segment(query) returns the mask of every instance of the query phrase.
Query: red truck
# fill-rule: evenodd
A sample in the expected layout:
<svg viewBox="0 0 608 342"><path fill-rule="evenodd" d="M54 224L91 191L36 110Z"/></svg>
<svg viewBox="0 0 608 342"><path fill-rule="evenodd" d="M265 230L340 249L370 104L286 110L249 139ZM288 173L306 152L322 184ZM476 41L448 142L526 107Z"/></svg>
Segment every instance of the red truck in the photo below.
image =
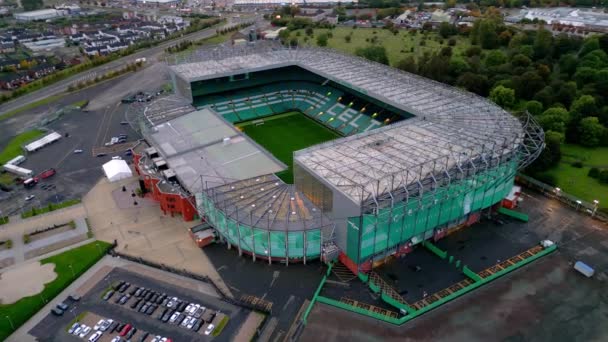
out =
<svg viewBox="0 0 608 342"><path fill-rule="evenodd" d="M50 168L40 173L38 177L41 179L45 179L51 177L56 174L56 170L54 168Z"/></svg>

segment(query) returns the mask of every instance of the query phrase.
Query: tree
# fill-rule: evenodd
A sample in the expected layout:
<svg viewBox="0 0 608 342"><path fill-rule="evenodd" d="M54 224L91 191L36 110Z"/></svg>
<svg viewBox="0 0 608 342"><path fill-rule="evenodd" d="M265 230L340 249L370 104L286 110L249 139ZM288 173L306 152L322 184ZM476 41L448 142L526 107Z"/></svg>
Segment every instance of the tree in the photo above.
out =
<svg viewBox="0 0 608 342"><path fill-rule="evenodd" d="M367 59L376 62L387 65L390 63L387 56L386 49L382 46L372 45L364 48L358 48L355 52L356 55Z"/></svg>
<svg viewBox="0 0 608 342"><path fill-rule="evenodd" d="M507 88L501 85L499 85L493 89L490 93L490 99L498 105L504 108L508 108L512 107L515 101L515 93L513 89Z"/></svg>
<svg viewBox="0 0 608 342"><path fill-rule="evenodd" d="M31 11L43 8L44 4L43 5L43 0L22 0L21 3L25 11Z"/></svg>
<svg viewBox="0 0 608 342"><path fill-rule="evenodd" d="M526 110L531 114L535 116L541 114L543 108L543 104L537 101L531 100L526 103Z"/></svg>
<svg viewBox="0 0 608 342"><path fill-rule="evenodd" d="M488 53L488 54L485 60L485 63L487 67L493 67L498 66L505 63L507 61L507 57L502 51L498 50L493 50Z"/></svg>
<svg viewBox="0 0 608 342"><path fill-rule="evenodd" d="M545 131L551 131L562 134L565 134L567 126L571 119L570 114L567 110L563 108L554 107L548 109L544 112L538 117L538 122Z"/></svg>
<svg viewBox="0 0 608 342"><path fill-rule="evenodd" d="M466 72L457 78L456 85L463 88L469 91L473 92L481 96L487 96L488 92L488 79L485 75L481 75L470 72Z"/></svg>
<svg viewBox="0 0 608 342"><path fill-rule="evenodd" d="M551 32L541 27L537 30L534 41L533 45L534 55L535 59L541 59L552 55L553 39Z"/></svg>
<svg viewBox="0 0 608 342"><path fill-rule="evenodd" d="M498 36L496 32L496 25L494 21L489 19L484 19L479 22L477 30L478 40L482 48L487 49L493 49L498 47Z"/></svg>
<svg viewBox="0 0 608 342"><path fill-rule="evenodd" d="M313 28L311 27L307 27L305 30L306 35L308 36L312 36L314 32Z"/></svg>
<svg viewBox="0 0 608 342"><path fill-rule="evenodd" d="M571 106L570 111L573 115L581 118L590 116L594 116L598 110L596 103L595 98L589 95L583 95L574 101Z"/></svg>
<svg viewBox="0 0 608 342"><path fill-rule="evenodd" d="M440 36L444 38L448 38L453 35L457 33L457 32L454 26L448 22L442 22L439 27L439 32Z"/></svg>
<svg viewBox="0 0 608 342"><path fill-rule="evenodd" d="M595 147L599 145L602 137L604 133L605 128L600 124L597 117L586 117L580 121L579 128L580 144L584 146Z"/></svg>
<svg viewBox="0 0 608 342"><path fill-rule="evenodd" d="M575 54L568 54L561 56L559 62L559 69L561 73L564 73L568 75L572 75L576 71L578 63L578 59Z"/></svg>
<svg viewBox="0 0 608 342"><path fill-rule="evenodd" d="M317 45L323 47L327 46L328 41L328 37L327 34L323 34L325 33L318 35L317 40Z"/></svg>
<svg viewBox="0 0 608 342"><path fill-rule="evenodd" d="M599 41L600 40L595 37L591 37L591 38L586 39L579 53L579 56L585 56L587 53L600 49Z"/></svg>
<svg viewBox="0 0 608 342"><path fill-rule="evenodd" d="M416 73L418 69L416 61L413 56L409 56L404 58L397 62L395 66L398 69L408 72L412 73Z"/></svg>
<svg viewBox="0 0 608 342"><path fill-rule="evenodd" d="M515 67L526 67L530 65L531 63L531 59L526 56L522 54L517 54L513 56L511 60L511 64Z"/></svg>
<svg viewBox="0 0 608 342"><path fill-rule="evenodd" d="M561 158L561 144L563 140L563 135L559 133L551 131L547 131L545 134L545 148L537 159L529 168L532 173L541 172L546 170L558 164Z"/></svg>
<svg viewBox="0 0 608 342"><path fill-rule="evenodd" d="M344 39L346 43L350 43L351 41L352 36L350 35L348 35L344 37Z"/></svg>

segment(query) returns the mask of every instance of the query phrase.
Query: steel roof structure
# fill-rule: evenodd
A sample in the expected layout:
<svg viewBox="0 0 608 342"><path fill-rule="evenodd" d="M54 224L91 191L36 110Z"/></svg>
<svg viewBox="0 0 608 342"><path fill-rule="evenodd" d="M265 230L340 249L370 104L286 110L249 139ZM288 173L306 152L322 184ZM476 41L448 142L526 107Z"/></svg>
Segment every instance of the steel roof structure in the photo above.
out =
<svg viewBox="0 0 608 342"><path fill-rule="evenodd" d="M398 200L449 184L455 180L463 180L481 171L493 168L502 163L516 159L521 167L526 166L538 156L544 146L544 132L526 113L519 119L488 100L471 93L437 82L376 63L328 49L310 48L289 48L274 44L256 44L245 46L218 46L204 49L185 59L175 59L169 62L172 73L188 83L221 77L288 66L298 66L357 92L377 99L410 113L416 117L381 128L332 141L295 152L294 161L336 188L357 203L377 203L382 200Z"/></svg>

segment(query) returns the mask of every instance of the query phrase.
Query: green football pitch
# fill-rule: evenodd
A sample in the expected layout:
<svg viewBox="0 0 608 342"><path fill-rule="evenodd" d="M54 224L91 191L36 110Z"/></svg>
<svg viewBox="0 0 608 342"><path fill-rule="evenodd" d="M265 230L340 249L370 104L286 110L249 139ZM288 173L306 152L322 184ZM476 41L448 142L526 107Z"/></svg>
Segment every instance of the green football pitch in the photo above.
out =
<svg viewBox="0 0 608 342"><path fill-rule="evenodd" d="M277 174L282 180L289 184L293 184L293 152L314 145L341 137L338 134L298 112L291 112L269 117L264 119L263 124L256 124L260 119L243 123L237 125L246 134L276 157L278 159L290 167L289 169Z"/></svg>

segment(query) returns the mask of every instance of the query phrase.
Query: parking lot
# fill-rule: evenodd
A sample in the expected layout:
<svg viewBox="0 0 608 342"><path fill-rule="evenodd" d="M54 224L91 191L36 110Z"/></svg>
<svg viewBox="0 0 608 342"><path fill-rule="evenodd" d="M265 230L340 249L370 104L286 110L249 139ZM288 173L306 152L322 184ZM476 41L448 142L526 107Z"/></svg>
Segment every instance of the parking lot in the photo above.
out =
<svg viewBox="0 0 608 342"><path fill-rule="evenodd" d="M29 332L41 341L87 341L95 334L96 326L100 336L98 340L103 342L118 341L117 336L123 341L152 341L158 336L157 341L230 341L250 311L226 303L209 295L173 285L121 269L114 269L77 302L63 301L70 305L62 316L57 316L50 313ZM74 326L75 319L79 319L79 326ZM224 329L214 330L225 324ZM89 332L80 337L85 329ZM79 327L78 336L74 334ZM80 326L82 324L91 329Z"/></svg>
<svg viewBox="0 0 608 342"><path fill-rule="evenodd" d="M127 125L121 124L124 120L128 106L123 104L116 104L98 111L84 112L76 110L64 115L60 118L46 126L50 131L55 131L61 134L62 138L58 141L26 156L26 161L19 166L33 170L37 174L50 168L56 169L57 173L46 179L41 179L39 184L29 189L17 184L13 186L13 190L0 203L4 214L15 214L22 210L26 210L32 207L45 206L49 203L58 203L69 199L80 198L94 185L103 174L101 165L110 160L114 156L119 155L128 160L123 151L115 153L108 153L102 157L96 157L92 152L99 146L103 146L111 137L126 133L128 142L136 142L140 137ZM25 201L26 196L34 196L31 200ZM73 153L80 149L83 153Z"/></svg>

